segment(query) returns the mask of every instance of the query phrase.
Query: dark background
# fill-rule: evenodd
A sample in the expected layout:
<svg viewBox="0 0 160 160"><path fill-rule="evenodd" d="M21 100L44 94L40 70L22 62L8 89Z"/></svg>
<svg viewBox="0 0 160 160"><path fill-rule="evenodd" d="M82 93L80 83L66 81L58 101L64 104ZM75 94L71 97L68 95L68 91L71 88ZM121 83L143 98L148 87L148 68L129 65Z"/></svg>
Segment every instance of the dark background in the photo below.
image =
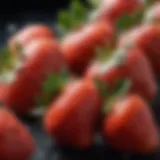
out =
<svg viewBox="0 0 160 160"><path fill-rule="evenodd" d="M56 21L56 14L59 10L63 8L67 8L67 7L70 2L70 0L47 0L43 1L39 0L14 0L13 1L7 0L1 0L0 3L0 44L4 43L6 41L6 37L10 36L11 33L10 33L9 29L8 29L10 25L15 26L17 30L26 24L31 23L44 23L53 26L55 21Z"/></svg>
<svg viewBox="0 0 160 160"><path fill-rule="evenodd" d="M49 137L45 133L41 124L41 119L35 119L31 117L26 117L24 122L31 132L35 139L37 144L37 150L33 156L32 160L160 160L160 152L158 151L155 153L148 155L137 155L122 153L120 153L114 150L107 145L103 143L100 136L96 136L94 144L89 150L85 151L80 151L69 148L65 148L59 147L55 144L53 140L51 141ZM11 32L8 26L13 26L17 29L21 28L24 25L30 23L45 23L51 25L49 26L54 26L56 19L56 13L62 8L66 8L70 1L66 0L53 0L51 1L47 0L43 1L35 0L19 1L15 0L13 1L5 0L1 0L0 9L0 43L3 44L12 33ZM160 115L159 117L160 110L160 106L159 99L157 96L157 99L153 105L152 105L157 121L160 122Z"/></svg>
<svg viewBox="0 0 160 160"><path fill-rule="evenodd" d="M50 18L54 18L55 13L61 8L66 8L70 1L71 0L50 0L52 1L47 0L43 1L39 0L29 0L25 1L21 0L15 0L11 1L7 0L1 0L0 7L0 16L2 24L3 22L5 23L11 20L12 21L16 20L19 21L23 21L23 18L26 19L26 15L28 18L28 19L33 18L36 20L42 20L43 18L41 16L37 17L37 18L32 15L36 14L34 15L41 14L41 15L43 14L47 15L47 13L50 17ZM28 17L26 14L29 13ZM48 18L48 16L45 17ZM50 16L54 16L52 17Z"/></svg>

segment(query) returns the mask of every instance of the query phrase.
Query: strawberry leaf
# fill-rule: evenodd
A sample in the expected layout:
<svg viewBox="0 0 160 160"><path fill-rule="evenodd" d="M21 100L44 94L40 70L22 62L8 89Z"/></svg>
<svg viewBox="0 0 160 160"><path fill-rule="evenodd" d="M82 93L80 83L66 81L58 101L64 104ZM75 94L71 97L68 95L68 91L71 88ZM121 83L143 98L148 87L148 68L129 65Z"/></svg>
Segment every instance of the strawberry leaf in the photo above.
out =
<svg viewBox="0 0 160 160"><path fill-rule="evenodd" d="M49 104L52 100L59 92L61 90L68 80L68 75L66 71L67 70L61 70L63 71L59 74L50 74L44 83L43 82L42 88L42 92L41 94L37 96L35 100L37 105L39 105L44 106Z"/></svg>
<svg viewBox="0 0 160 160"><path fill-rule="evenodd" d="M117 30L116 28L117 32L117 35L119 35L119 34L127 29L129 29L133 26L138 24L141 23L142 19L143 19L144 13L142 10L138 11L136 14L132 15L127 15L127 14L122 16L116 23L116 26Z"/></svg>
<svg viewBox="0 0 160 160"><path fill-rule="evenodd" d="M78 22L84 20L84 19L86 15L86 11L87 13L86 6L85 8L84 4L81 3L80 0L74 0L71 4L70 9L70 13L75 22L78 21Z"/></svg>
<svg viewBox="0 0 160 160"><path fill-rule="evenodd" d="M69 13L65 12L66 11L61 11L58 16L59 26L60 30L64 32L66 32L72 27L72 23L71 22Z"/></svg>
<svg viewBox="0 0 160 160"><path fill-rule="evenodd" d="M107 98L106 102L104 102L103 112L105 113L109 112L113 105L113 104L115 101L116 100L121 97L122 97L128 93L131 86L131 80L129 79L124 79L126 78L117 80L116 85L114 90L110 92L110 94Z"/></svg>
<svg viewBox="0 0 160 160"><path fill-rule="evenodd" d="M88 13L87 8L80 0L73 0L68 10L59 12L58 17L58 25L60 29L63 33L65 33L74 29L78 28L86 21Z"/></svg>
<svg viewBox="0 0 160 160"><path fill-rule="evenodd" d="M144 10L145 10L154 4L156 2L153 0L145 0L144 2L144 6L142 10L137 11L134 15L127 15L127 14L122 16L116 23L117 33L118 31L117 35L119 35L119 33L120 33L126 30L126 29L130 29L133 26L137 25L141 23L145 14Z"/></svg>
<svg viewBox="0 0 160 160"><path fill-rule="evenodd" d="M101 96L101 97L105 98L108 94L109 92L109 88L107 84L103 82L98 78L95 78L94 81L97 88Z"/></svg>
<svg viewBox="0 0 160 160"><path fill-rule="evenodd" d="M117 96L121 95L126 95L124 94L128 93L129 90L131 86L131 82L130 79L119 79L121 80L117 80L115 89L115 93L112 94Z"/></svg>
<svg viewBox="0 0 160 160"><path fill-rule="evenodd" d="M111 97L104 102L102 113L103 112L104 113L108 113L112 107L115 100L115 98L113 97Z"/></svg>

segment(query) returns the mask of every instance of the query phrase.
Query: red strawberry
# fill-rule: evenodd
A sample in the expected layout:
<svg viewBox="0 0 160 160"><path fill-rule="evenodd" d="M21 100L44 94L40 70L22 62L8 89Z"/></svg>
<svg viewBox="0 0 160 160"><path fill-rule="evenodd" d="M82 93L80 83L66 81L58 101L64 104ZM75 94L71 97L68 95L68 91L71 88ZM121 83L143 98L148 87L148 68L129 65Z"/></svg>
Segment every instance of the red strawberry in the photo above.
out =
<svg viewBox="0 0 160 160"><path fill-rule="evenodd" d="M154 71L155 75L159 77L160 71L160 55L159 51L160 47L160 24L147 24L149 25L144 25L137 27L125 34L121 36L119 44L120 46L124 46L129 43L132 44L136 45L138 47L143 50L145 54L150 61Z"/></svg>
<svg viewBox="0 0 160 160"><path fill-rule="evenodd" d="M145 14L144 21L148 23L148 22L151 23L149 22L153 23L151 22L157 22L158 21L159 23L160 19L160 2L157 2L147 10Z"/></svg>
<svg viewBox="0 0 160 160"><path fill-rule="evenodd" d="M109 113L107 114L103 124L103 132L105 139L107 139L112 146L121 151L129 152L144 153L151 152L158 148L159 143L159 139L158 130L155 122L149 107L143 99L137 95L130 95L126 97L115 101Z"/></svg>
<svg viewBox="0 0 160 160"><path fill-rule="evenodd" d="M5 95L9 86L9 84L1 83L0 86L0 102L3 102L5 97Z"/></svg>
<svg viewBox="0 0 160 160"><path fill-rule="evenodd" d="M75 31L67 36L63 41L62 44L62 51L67 61L71 71L72 71L75 73L82 74L85 70L89 63L94 57L97 47L102 46L105 44L109 44L111 41L113 34L113 29L108 24L104 22L99 22L101 23L95 23L84 26L82 29Z"/></svg>
<svg viewBox="0 0 160 160"><path fill-rule="evenodd" d="M55 80L54 76L60 76L61 71L65 66L66 68L64 59L60 52L58 44L55 43L55 41L47 39L43 40L41 39L29 44L24 48L23 52L25 56L25 59L23 63L22 61L22 66L20 66L18 71L15 74L15 78L11 83L8 90L4 101L5 101L6 106L12 109L18 113L21 114L25 114L29 112L33 107L36 103L36 98L42 93L43 96L39 99L42 99L45 95L43 93L43 86L50 77L51 79L49 83L53 86L45 86L47 87L47 91L53 91L49 89L56 89L56 91L61 88L53 88L60 84L53 84L58 82ZM52 96L50 95L46 94L48 95L46 96ZM54 93L49 93L52 94Z"/></svg>
<svg viewBox="0 0 160 160"><path fill-rule="evenodd" d="M53 38L54 36L54 34L52 30L48 26L41 24L32 24L34 25L29 25L23 28L10 38L8 43L10 48L11 52L16 55L18 51L16 50L18 50L17 45L21 45L19 46L24 47L33 40L39 39L42 38Z"/></svg>
<svg viewBox="0 0 160 160"><path fill-rule="evenodd" d="M99 72L98 69L98 63L95 70L96 71L91 71L92 67L86 74L86 77L91 78L98 77L104 82L114 87L117 81L122 78L130 78L132 81L131 93L137 93L144 97L145 99L150 100L154 99L157 93L157 88L156 84L150 65L148 61L145 57L143 53L140 49L133 47L131 48L121 49L117 50L114 56L108 61L102 65L99 64Z"/></svg>
<svg viewBox="0 0 160 160"><path fill-rule="evenodd" d="M71 88L67 87L57 100L50 106L46 113L44 121L45 127L48 134L55 138L58 143L62 145L76 147L76 148L80 148L82 149L87 148L91 145L96 127L97 122L99 118L100 110L100 99L99 94L92 81L80 80L79 81L73 82L73 84ZM68 85L71 86L71 84Z"/></svg>
<svg viewBox="0 0 160 160"><path fill-rule="evenodd" d="M102 0L100 4L100 6L97 12L98 18L98 19L102 19L109 20L112 22L115 22L119 18L124 15L127 14L132 14L139 9L142 8L143 4L144 4L143 0L126 0L128 1L124 0Z"/></svg>
<svg viewBox="0 0 160 160"><path fill-rule="evenodd" d="M0 111L0 135L1 139L0 144L0 159L3 160L28 160L31 156L35 148L35 143L32 137L26 128L25 129L22 123L21 125L21 122L17 120L15 116L10 113L6 110L1 108Z"/></svg>

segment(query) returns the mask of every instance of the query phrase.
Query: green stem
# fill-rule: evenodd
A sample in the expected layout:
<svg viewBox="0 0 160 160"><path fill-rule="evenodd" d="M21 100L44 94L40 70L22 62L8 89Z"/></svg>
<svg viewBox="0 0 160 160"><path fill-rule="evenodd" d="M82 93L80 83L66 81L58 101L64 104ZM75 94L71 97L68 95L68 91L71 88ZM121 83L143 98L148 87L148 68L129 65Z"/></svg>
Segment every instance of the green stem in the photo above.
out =
<svg viewBox="0 0 160 160"><path fill-rule="evenodd" d="M119 98L124 96L128 93L131 86L131 84L132 84L130 79L120 79L119 81L118 79L115 90L111 92L110 96L108 97L107 98L106 102L104 103L104 107L103 112L105 113L109 112L113 105L115 101Z"/></svg>

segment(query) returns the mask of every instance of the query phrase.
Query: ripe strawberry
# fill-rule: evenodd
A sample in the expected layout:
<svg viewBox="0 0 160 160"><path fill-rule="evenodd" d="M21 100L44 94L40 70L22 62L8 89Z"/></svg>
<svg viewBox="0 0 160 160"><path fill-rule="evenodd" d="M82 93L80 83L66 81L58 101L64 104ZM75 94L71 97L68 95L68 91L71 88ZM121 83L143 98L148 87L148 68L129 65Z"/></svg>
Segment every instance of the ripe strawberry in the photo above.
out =
<svg viewBox="0 0 160 160"><path fill-rule="evenodd" d="M119 99L113 103L112 107L108 114L106 116L103 125L103 132L105 139L107 139L111 145L120 151L130 152L141 153L146 153L154 151L158 147L159 143L159 139L158 130L155 122L149 107L143 99L137 95L129 95L129 96Z"/></svg>
<svg viewBox="0 0 160 160"><path fill-rule="evenodd" d="M0 144L0 159L5 160L28 160L31 156L35 148L35 143L32 137L26 128L25 129L22 123L16 119L16 117L6 110L2 108L0 110L0 135L1 139Z"/></svg>
<svg viewBox="0 0 160 160"><path fill-rule="evenodd" d="M137 27L121 36L119 44L120 46L124 46L129 43L132 44L136 45L138 47L143 50L146 56L150 61L153 68L153 70L156 76L159 77L160 71L160 55L159 51L160 43L160 24L146 24L148 25L144 25Z"/></svg>
<svg viewBox="0 0 160 160"><path fill-rule="evenodd" d="M9 87L4 101L7 107L8 107L20 114L25 114L29 112L36 104L36 100L40 95L42 96L38 99L49 98L53 98L54 93L60 89L59 79L61 75L61 71L66 67L64 59L60 52L58 44L56 44L54 40L41 39L29 44L24 48L23 52L25 56L25 60L24 61L15 74L15 78L11 83ZM61 80L60 83L62 81L62 77L61 76ZM47 81L50 84L46 84ZM49 96L48 94L49 91Z"/></svg>
<svg viewBox="0 0 160 160"><path fill-rule="evenodd" d="M115 85L118 80L122 78L130 78L132 81L132 86L130 90L132 93L136 93L141 95L143 97L148 100L150 100L154 99L157 93L157 88L155 80L153 75L152 70L148 61L141 50L135 47L130 47L132 48L119 49L113 53L114 55L111 59L102 65L97 63L95 67L95 69L91 67L86 74L86 77L90 78L99 77L104 83L108 84L114 88ZM98 68L99 66L99 70L98 72Z"/></svg>
<svg viewBox="0 0 160 160"><path fill-rule="evenodd" d="M5 95L9 86L9 84L1 83L0 84L0 102L3 102L5 97Z"/></svg>
<svg viewBox="0 0 160 160"><path fill-rule="evenodd" d="M73 32L67 36L65 38L62 43L62 51L66 60L67 61L71 71L72 71L75 73L82 74L85 70L89 63L94 57L97 47L109 44L110 40L111 41L113 34L113 29L105 22L99 22L101 23L96 23L90 24L85 26L79 30Z"/></svg>
<svg viewBox="0 0 160 160"><path fill-rule="evenodd" d="M139 9L142 8L144 3L143 0L126 0L128 1L124 0L102 0L100 4L100 6L97 12L97 18L100 19L110 20L111 22L115 22L117 20L122 16L126 14L132 14Z"/></svg>
<svg viewBox="0 0 160 160"><path fill-rule="evenodd" d="M18 50L17 45L21 45L19 46L24 47L33 40L39 39L42 38L54 38L54 34L52 30L48 26L41 24L32 24L34 25L29 25L23 28L10 38L8 44L10 48L12 54L17 55Z"/></svg>
<svg viewBox="0 0 160 160"><path fill-rule="evenodd" d="M45 127L48 134L55 138L58 143L62 145L75 147L78 148L82 149L87 148L91 145L96 127L97 122L99 118L100 110L100 99L99 94L92 81L84 80L74 81L72 87L67 87L57 100L51 105L46 113L45 117L44 122ZM71 83L68 85L71 86Z"/></svg>

